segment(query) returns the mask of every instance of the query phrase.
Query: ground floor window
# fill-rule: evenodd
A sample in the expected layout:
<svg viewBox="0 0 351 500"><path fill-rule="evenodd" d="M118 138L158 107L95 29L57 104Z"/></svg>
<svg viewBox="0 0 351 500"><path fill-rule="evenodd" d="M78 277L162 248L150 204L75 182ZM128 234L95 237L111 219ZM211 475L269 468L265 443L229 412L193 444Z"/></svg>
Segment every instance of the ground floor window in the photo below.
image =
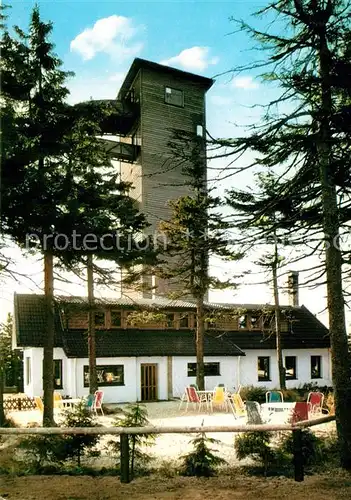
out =
<svg viewBox="0 0 351 500"><path fill-rule="evenodd" d="M55 359L54 362L54 389L62 389L63 387L63 374L62 359Z"/></svg>
<svg viewBox="0 0 351 500"><path fill-rule="evenodd" d="M311 356L311 378L314 379L318 378L322 378L321 365L321 356Z"/></svg>
<svg viewBox="0 0 351 500"><path fill-rule="evenodd" d="M285 370L286 380L290 380L297 379L296 360L296 356L286 356L285 359Z"/></svg>
<svg viewBox="0 0 351 500"><path fill-rule="evenodd" d="M205 376L220 376L220 363L218 362L207 362L209 363L204 363L204 368ZM188 363L187 368L188 377L195 377L196 375L196 369L197 363Z"/></svg>
<svg viewBox="0 0 351 500"><path fill-rule="evenodd" d="M266 356L260 356L262 357L258 357L258 381L269 381L270 379L270 357Z"/></svg>
<svg viewBox="0 0 351 500"><path fill-rule="evenodd" d="M97 378L98 386L119 386L124 385L124 365L97 365ZM89 366L84 366L84 372L83 370L84 378L84 387L89 387Z"/></svg>

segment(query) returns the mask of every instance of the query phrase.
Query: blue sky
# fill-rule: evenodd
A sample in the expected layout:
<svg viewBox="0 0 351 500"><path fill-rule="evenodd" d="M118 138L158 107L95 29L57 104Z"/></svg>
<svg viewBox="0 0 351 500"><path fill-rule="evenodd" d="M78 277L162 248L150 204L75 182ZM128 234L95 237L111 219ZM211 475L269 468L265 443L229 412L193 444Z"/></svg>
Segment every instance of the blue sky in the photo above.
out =
<svg viewBox="0 0 351 500"><path fill-rule="evenodd" d="M72 102L94 98L114 98L125 75L134 57L139 57L167 64L188 71L211 77L252 61L258 54L252 50L252 43L245 33L230 34L237 28L229 17L242 18L250 22L250 14L267 3L255 1L160 1L145 0L140 2L131 0L127 2L119 1L48 0L39 2L42 20L52 21L54 26L52 38L57 55L63 60L65 70L75 71L76 76L68 82ZM217 78L215 84L208 94L207 103L207 126L212 135L226 137L234 136L236 131L234 123L241 125L250 123L260 117L260 111L249 107L255 103L264 103L275 94L275 90L263 85L251 70L237 75L228 75ZM240 287L236 295L214 295L214 299L232 300L246 302L268 302L272 301L271 292L267 287ZM25 29L28 25L31 11L36 2L28 0L7 0L13 6L9 10L8 26L16 24ZM1 311L0 322L6 311L11 309L13 291L36 291L32 284L7 283L0 292ZM301 291L301 300L316 314L325 307L324 290L320 288L317 292ZM41 265L31 265L32 277L41 286ZM251 181L248 176L240 180L245 186ZM268 22L255 19L255 27ZM231 185L226 181L221 187L227 188ZM28 264L22 264L23 271L28 270ZM287 299L283 297L281 301L286 303Z"/></svg>

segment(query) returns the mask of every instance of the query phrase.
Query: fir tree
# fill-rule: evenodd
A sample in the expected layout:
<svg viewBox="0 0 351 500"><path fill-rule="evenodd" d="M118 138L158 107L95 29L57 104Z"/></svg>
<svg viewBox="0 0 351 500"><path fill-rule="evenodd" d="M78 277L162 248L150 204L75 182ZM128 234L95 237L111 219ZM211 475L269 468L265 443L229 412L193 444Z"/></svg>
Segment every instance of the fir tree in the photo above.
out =
<svg viewBox="0 0 351 500"><path fill-rule="evenodd" d="M206 168L203 139L189 134L181 134L177 132L172 145L175 161L181 164L184 177L184 184L188 190L189 194L171 202L170 206L172 211L170 220L159 225L167 238L167 247L163 253L160 265L156 271L157 275L171 283L176 284L176 296L185 296L195 301L196 307L196 356L197 368L196 383L200 390L204 390L205 386L204 375L204 342L206 313L204 304L210 288L224 288L236 285L233 280L222 281L209 273L209 257L214 256L230 260L237 260L243 256L240 252L235 253L228 243L228 234L229 224L223 220L223 215L220 211L225 203L207 187Z"/></svg>
<svg viewBox="0 0 351 500"><path fill-rule="evenodd" d="M18 28L14 39L5 32L2 39L5 90L4 94L5 112L11 117L2 154L2 231L23 248L41 252L44 260L44 277L47 314L47 331L45 337L43 373L44 405L43 424L53 425L53 370L54 316L55 310L53 272L54 262L63 268L76 271L82 261L86 265L87 256L94 254L100 259L108 258L119 264L129 265L136 260L142 261L144 254L133 244L134 238L146 225L145 219L138 211L133 201L128 195L129 186L119 181L101 142L97 137L102 134L98 123L93 123L90 116L80 116L77 108L68 106L65 101L68 91L64 83L71 74L61 70L61 62L53 53L53 46L49 40L53 24L42 22L37 6L32 12L29 36ZM93 246L85 241L88 234L95 235ZM119 246L114 242L118 232ZM17 85L13 86L15 76L18 80ZM101 242L108 233L108 238Z"/></svg>
<svg viewBox="0 0 351 500"><path fill-rule="evenodd" d="M350 179L350 78L350 2L335 0L284 0L275 1L260 11L261 15L273 15L279 19L279 31L274 33L274 23L265 31L257 30L240 21L241 29L248 32L259 44L259 48L265 49L266 61L251 65L250 68L266 66L265 80L273 81L281 88L281 95L269 106L263 123L252 127L248 134L233 140L218 142L224 146L233 145L232 153L237 157L247 151L255 152L253 165L279 168L281 183L273 195L260 202L261 215L278 212L284 215L281 224L293 231L297 230L321 234L324 245L325 270L332 357L332 370L336 407L336 416L342 464L345 468L351 469L351 422L349 418L349 409L351 405L351 388L347 347L342 279L343 252L340 247L340 231L348 226L351 211L349 195ZM276 114L284 103L291 105L288 112Z"/></svg>

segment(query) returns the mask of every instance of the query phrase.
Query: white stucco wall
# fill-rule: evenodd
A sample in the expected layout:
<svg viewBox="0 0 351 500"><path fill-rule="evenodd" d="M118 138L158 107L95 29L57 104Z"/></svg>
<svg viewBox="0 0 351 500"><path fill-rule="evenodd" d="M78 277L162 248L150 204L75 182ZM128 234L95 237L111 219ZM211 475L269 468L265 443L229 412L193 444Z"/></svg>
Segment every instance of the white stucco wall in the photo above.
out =
<svg viewBox="0 0 351 500"><path fill-rule="evenodd" d="M331 363L329 349L285 349L283 352L283 363L285 356L296 356L297 376L297 380L287 380L287 388L292 388L300 386L306 383L314 382L321 386L328 385L332 385L331 374ZM278 369L275 350L268 350L246 350L245 353L247 355L241 358L240 382L242 386L252 385L270 388L277 388L279 381ZM271 381L258 381L257 368L257 360L258 356L270 356L270 375ZM310 368L310 359L312 355L321 356L321 372L322 378L315 379L311 379Z"/></svg>
<svg viewBox="0 0 351 500"><path fill-rule="evenodd" d="M229 391L238 386L238 357L234 356L220 357L222 356L206 356L204 362L220 362L220 376L215 376L205 377L205 390L212 390L219 383L225 384ZM196 382L196 377L187 377L187 363L196 363L196 357L182 357L178 356L172 358L172 369L173 391L173 397L180 397L184 392L185 387Z"/></svg>
<svg viewBox="0 0 351 500"><path fill-rule="evenodd" d="M137 396L135 380L136 372L136 358L124 357L126 358L97 358L96 363L98 365L124 365L124 386L102 386L101 388L104 392L104 403L136 401ZM81 397L89 395L89 388L84 386L84 366L89 365L88 358L77 359L76 365L77 391L74 397Z"/></svg>
<svg viewBox="0 0 351 500"><path fill-rule="evenodd" d="M40 396L43 396L42 381L43 353L43 348L23 348L24 372L24 393L31 397ZM70 374L69 365L71 360L67 359L62 348L54 348L54 359L62 359L63 389L58 391L62 394L69 394L67 386L70 379ZM29 384L27 382L27 378L26 359L28 356L31 360L31 380Z"/></svg>
<svg viewBox="0 0 351 500"><path fill-rule="evenodd" d="M278 386L278 374L275 350L246 350L246 356L236 357L228 357L206 356L204 362L220 362L220 376L205 377L205 390L211 390L219 383L224 383L231 391L240 384L244 386L250 385L274 388ZM104 392L104 402L108 403L141 401L141 363L157 363L158 389L158 400L164 400L168 399L167 357L126 357L124 358L97 358L97 365L124 365L124 386L102 386L101 388ZM283 351L283 356L297 356L297 380L287 381L287 388L298 387L305 383L316 382L319 386L332 385L330 353L328 349L292 349ZM54 348L54 359L62 359L63 373L63 389L59 391L62 395L68 395L72 397L82 397L88 395L89 389L83 384L83 367L88 364L88 358L80 359L70 359L65 356L63 349ZM25 348L23 352L24 362L24 391L29 396L42 396L42 370L43 348ZM196 382L195 377L187 377L187 363L196 363L196 357L181 357L177 356L172 358L172 375L173 397L180 397L183 393L186 386ZM257 375L257 356L270 356L270 370L271 380L259 382ZM318 355L322 357L321 369L322 379L310 379L310 359L311 355ZM26 372L26 357L31 358L31 381L27 385Z"/></svg>
<svg viewBox="0 0 351 500"><path fill-rule="evenodd" d="M104 402L109 403L119 403L141 401L141 364L146 363L153 363L157 364L158 390L158 400L167 399L167 357L140 357L136 358L128 357L123 358L97 358L97 365L124 365L124 386L100 386L104 393ZM76 384L77 390L72 393L73 397L80 397L87 396L89 392L89 387L83 387L84 383L83 376L84 365L88 365L88 358L76 360L76 375L77 373ZM72 364L72 372L75 368L73 362Z"/></svg>

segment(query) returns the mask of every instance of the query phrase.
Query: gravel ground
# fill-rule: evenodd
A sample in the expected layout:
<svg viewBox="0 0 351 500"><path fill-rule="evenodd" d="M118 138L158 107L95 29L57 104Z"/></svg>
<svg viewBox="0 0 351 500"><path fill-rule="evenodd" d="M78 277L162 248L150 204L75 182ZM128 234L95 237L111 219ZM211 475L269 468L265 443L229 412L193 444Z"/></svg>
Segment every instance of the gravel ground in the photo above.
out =
<svg viewBox="0 0 351 500"><path fill-rule="evenodd" d="M220 412L210 414L206 413L198 413L191 408L185 413L185 405L178 411L179 402L175 401L147 403L148 416L151 424L157 426L169 426L182 427L187 426L216 425L220 426L233 425L245 425L246 418L235 419L232 413ZM190 441L194 438L194 434L161 434L156 437L155 445L147 450L154 458L152 465L157 468L167 463L175 463L180 457L191 450ZM211 448L218 450L218 455L225 459L231 467L238 464L233 445L235 436L232 432L207 434L220 442ZM8 413L19 425L24 426L42 421L40 412L33 410L32 411L12 412ZM335 421L312 428L319 434L328 435L335 431ZM104 426L109 426L113 424L114 415L98 416L99 423ZM107 467L113 464L112 459L102 452L102 456L98 459L99 465ZM110 440L111 436L106 436L101 439L101 445L102 451L106 442ZM124 405L106 405L111 409L123 409Z"/></svg>

